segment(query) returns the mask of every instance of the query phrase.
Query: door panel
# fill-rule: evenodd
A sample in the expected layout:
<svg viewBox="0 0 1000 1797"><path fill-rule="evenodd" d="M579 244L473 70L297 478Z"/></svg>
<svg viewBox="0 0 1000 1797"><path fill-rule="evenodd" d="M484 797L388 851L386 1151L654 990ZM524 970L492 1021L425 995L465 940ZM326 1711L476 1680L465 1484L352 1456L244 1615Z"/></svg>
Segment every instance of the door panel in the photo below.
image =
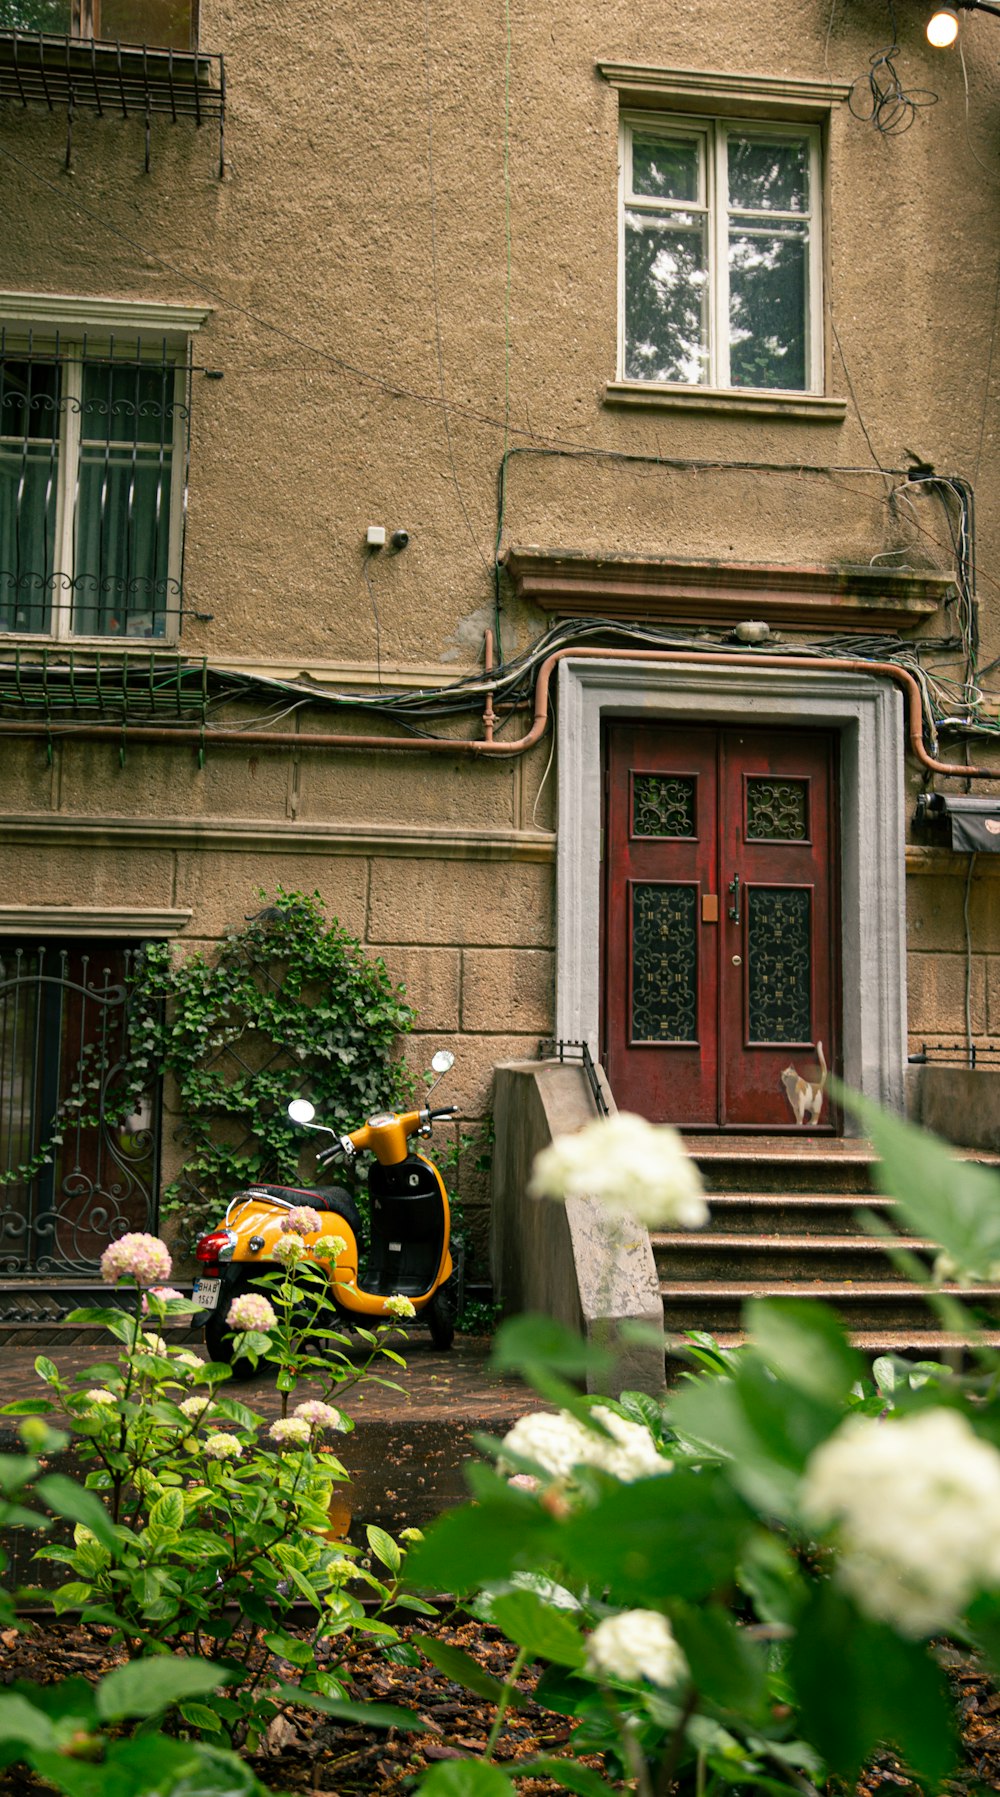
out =
<svg viewBox="0 0 1000 1797"><path fill-rule="evenodd" d="M603 1055L618 1103L650 1116L701 1128L782 1129L795 1126L780 1074L791 1064L808 1079L814 1073L818 1040L831 1067L837 1063L839 990L835 789L836 741L829 733L701 728L682 729L621 723L609 731L606 795Z"/></svg>

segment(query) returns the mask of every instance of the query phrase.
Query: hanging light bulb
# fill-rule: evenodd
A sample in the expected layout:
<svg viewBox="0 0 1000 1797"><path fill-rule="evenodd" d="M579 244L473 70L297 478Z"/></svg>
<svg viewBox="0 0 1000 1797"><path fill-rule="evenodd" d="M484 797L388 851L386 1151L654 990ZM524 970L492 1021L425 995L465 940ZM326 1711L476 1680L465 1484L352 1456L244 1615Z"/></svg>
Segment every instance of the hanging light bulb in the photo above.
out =
<svg viewBox="0 0 1000 1797"><path fill-rule="evenodd" d="M954 44L957 38L959 29L959 18L957 12L951 7L940 7L935 11L926 28L926 35L931 45L936 48L947 48Z"/></svg>

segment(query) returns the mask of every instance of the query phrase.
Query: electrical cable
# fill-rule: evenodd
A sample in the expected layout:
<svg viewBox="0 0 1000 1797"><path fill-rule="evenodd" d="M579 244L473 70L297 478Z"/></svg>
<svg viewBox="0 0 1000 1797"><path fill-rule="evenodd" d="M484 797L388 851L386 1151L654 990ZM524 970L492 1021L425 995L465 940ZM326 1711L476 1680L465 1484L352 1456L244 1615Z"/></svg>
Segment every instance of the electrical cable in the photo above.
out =
<svg viewBox="0 0 1000 1797"><path fill-rule="evenodd" d="M915 120L917 112L938 102L939 96L930 89L904 90L893 58L900 49L894 0L887 0L892 36L892 43L871 55L868 75L859 75L852 84L848 99L849 109L855 117L871 125L885 137L900 135L911 127ZM856 97L856 91L863 82L867 85L868 93L864 101Z"/></svg>

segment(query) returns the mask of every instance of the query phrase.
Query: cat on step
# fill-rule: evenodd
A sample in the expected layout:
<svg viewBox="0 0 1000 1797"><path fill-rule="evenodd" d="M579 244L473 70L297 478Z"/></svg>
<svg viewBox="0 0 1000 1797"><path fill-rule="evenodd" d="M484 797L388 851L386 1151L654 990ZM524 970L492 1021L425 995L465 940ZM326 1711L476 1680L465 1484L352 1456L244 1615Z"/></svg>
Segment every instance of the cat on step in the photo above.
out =
<svg viewBox="0 0 1000 1797"><path fill-rule="evenodd" d="M806 1080L791 1064L781 1073L780 1078L797 1125L801 1127L805 1123L807 1115L812 1128L818 1124L824 1100L828 1072L822 1041L817 1041L817 1058L822 1073L818 1081Z"/></svg>

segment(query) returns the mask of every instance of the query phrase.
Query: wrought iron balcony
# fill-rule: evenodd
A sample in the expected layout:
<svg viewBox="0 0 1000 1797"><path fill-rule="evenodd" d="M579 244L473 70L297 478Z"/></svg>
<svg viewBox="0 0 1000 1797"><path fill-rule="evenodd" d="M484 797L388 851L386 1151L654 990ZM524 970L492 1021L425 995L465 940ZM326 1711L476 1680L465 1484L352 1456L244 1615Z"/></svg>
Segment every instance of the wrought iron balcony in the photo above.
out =
<svg viewBox="0 0 1000 1797"><path fill-rule="evenodd" d="M202 51L197 44L197 0L0 0L0 101L67 112L66 167L71 167L73 118L78 110L143 121L145 128L145 168L150 168L153 117L217 126L219 137L219 175L224 174L225 74L223 56Z"/></svg>

